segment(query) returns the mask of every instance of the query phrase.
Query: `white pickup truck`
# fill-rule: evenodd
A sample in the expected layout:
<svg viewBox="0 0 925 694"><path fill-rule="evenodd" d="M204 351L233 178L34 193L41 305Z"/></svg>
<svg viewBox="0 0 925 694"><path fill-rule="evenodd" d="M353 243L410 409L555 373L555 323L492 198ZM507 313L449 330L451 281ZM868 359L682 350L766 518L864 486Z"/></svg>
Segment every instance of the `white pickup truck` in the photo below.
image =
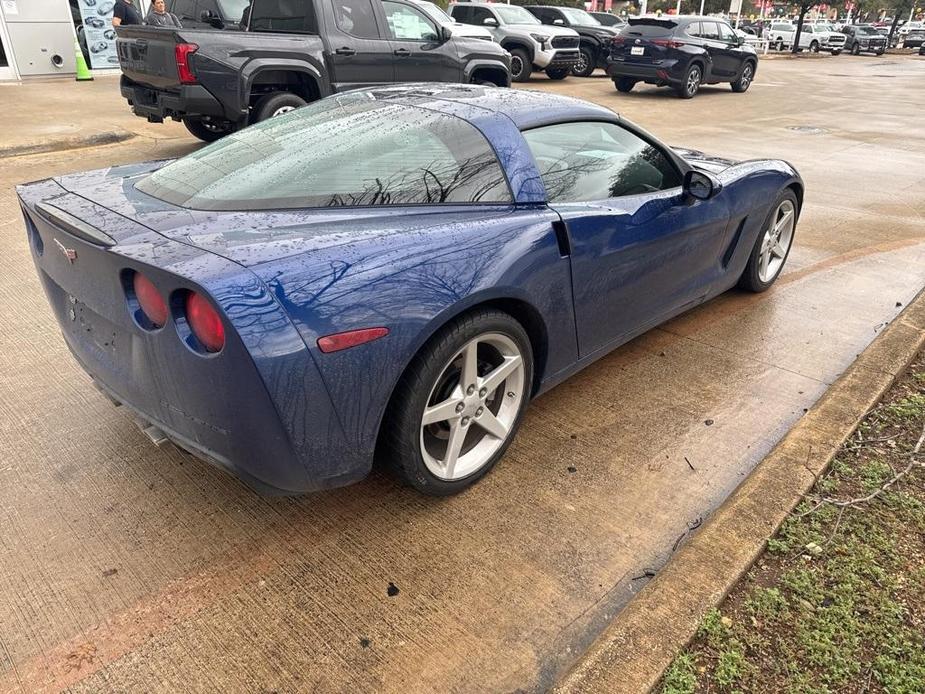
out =
<svg viewBox="0 0 925 694"><path fill-rule="evenodd" d="M801 31L799 49L807 49L812 52L827 51L836 56L843 50L845 42L845 36L828 25L813 24L805 21ZM797 27L796 23L776 21L771 24L767 34L768 41L772 47L779 51L792 47L795 39Z"/></svg>

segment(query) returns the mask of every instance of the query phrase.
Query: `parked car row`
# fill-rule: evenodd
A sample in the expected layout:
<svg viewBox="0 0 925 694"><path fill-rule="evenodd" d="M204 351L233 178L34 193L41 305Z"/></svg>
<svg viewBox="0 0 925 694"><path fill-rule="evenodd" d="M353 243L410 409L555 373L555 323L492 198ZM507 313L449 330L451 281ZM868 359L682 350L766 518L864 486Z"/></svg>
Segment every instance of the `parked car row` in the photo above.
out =
<svg viewBox="0 0 925 694"><path fill-rule="evenodd" d="M451 4L449 14L426 0L339 0L336 4L319 0L253 0L242 15L243 28L219 33L217 15L200 14L200 20L216 20L214 29L141 26L118 26L117 52L122 72L121 91L136 115L157 123L169 118L183 122L192 135L210 142L245 126L287 112L328 95L358 88L405 82L463 82L505 87L542 69L550 79L560 80L571 74L588 77L596 68L605 68L619 91L628 93L638 81L674 87L680 96L690 99L702 85L729 82L735 92L746 92L757 70L757 52L723 20L705 17L647 17L632 19L620 29L603 25L585 10L554 6L517 6L477 1ZM222 26L229 25L237 11L222 3Z"/></svg>

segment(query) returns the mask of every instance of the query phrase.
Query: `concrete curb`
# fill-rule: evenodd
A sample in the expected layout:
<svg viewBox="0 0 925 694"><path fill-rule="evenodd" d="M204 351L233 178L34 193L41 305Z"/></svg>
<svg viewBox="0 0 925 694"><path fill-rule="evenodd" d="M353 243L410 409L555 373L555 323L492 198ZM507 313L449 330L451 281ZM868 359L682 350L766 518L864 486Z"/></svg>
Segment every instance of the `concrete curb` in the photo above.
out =
<svg viewBox="0 0 925 694"><path fill-rule="evenodd" d="M98 146L119 143L135 137L135 133L122 130L114 130L90 135L50 139L45 141L29 144L0 147L0 159L20 156Z"/></svg>
<svg viewBox="0 0 925 694"><path fill-rule="evenodd" d="M556 692L646 692L653 689L678 652L692 640L705 612L718 605L764 550L767 541L827 467L843 442L851 435L861 419L880 399L925 344L925 293L924 289L858 358L813 407L728 498L705 524L646 587L635 597L556 686Z"/></svg>

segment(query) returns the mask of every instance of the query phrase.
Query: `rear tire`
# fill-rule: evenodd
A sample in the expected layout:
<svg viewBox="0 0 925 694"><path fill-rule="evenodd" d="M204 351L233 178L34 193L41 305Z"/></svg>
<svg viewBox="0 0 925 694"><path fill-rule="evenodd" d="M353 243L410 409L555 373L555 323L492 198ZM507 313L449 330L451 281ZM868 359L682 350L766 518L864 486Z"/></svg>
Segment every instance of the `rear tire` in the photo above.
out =
<svg viewBox="0 0 925 694"><path fill-rule="evenodd" d="M625 77L621 77L613 81L618 92L625 93L629 93L634 88L636 81L631 78Z"/></svg>
<svg viewBox="0 0 925 694"><path fill-rule="evenodd" d="M235 125L229 121L212 120L188 118L183 118L183 124L193 136L205 142L214 142L236 130Z"/></svg>
<svg viewBox="0 0 925 694"><path fill-rule="evenodd" d="M784 43L782 38L778 38L775 44L775 50L781 53L784 49Z"/></svg>
<svg viewBox="0 0 925 694"><path fill-rule="evenodd" d="M703 74L701 66L695 63L689 67L681 84L675 88L676 94L683 99L690 99L698 92L703 78Z"/></svg>
<svg viewBox="0 0 925 694"><path fill-rule="evenodd" d="M799 211L797 198L791 189L785 189L775 202L759 233L744 271L738 282L739 288L758 293L767 290L776 280L783 268L789 255L795 235ZM768 257L770 261L762 264L762 256L769 239L769 233L773 238L773 231L789 208L792 215L789 221L789 234L785 229L783 234L778 232L776 241L779 248L778 253L769 253Z"/></svg>
<svg viewBox="0 0 925 694"><path fill-rule="evenodd" d="M262 97L257 101L252 111L251 120L252 123L260 122L279 115L283 115L300 107L306 105L306 101L297 95L286 92L273 92Z"/></svg>
<svg viewBox="0 0 925 694"><path fill-rule="evenodd" d="M810 45L810 51L813 53L818 53L819 51L819 44L817 41L813 40Z"/></svg>
<svg viewBox="0 0 925 694"><path fill-rule="evenodd" d="M558 81L563 79L567 77L570 72L570 68L548 68L544 71L549 79Z"/></svg>
<svg viewBox="0 0 925 694"><path fill-rule="evenodd" d="M533 372L531 343L523 327L510 315L494 309L480 309L456 319L440 330L422 349L414 359L399 383L383 417L380 444L386 463L400 480L426 494L442 496L458 493L483 477L502 457L515 436L530 398ZM483 394L480 381L502 365L508 375L490 391ZM469 348L476 377L468 378L465 373ZM462 435L454 455L449 452L456 433ZM425 425L427 409L434 414ZM490 427L498 433L488 434Z"/></svg>
<svg viewBox="0 0 925 694"><path fill-rule="evenodd" d="M519 48L514 48L510 50L511 56L511 77L513 82L524 82L530 79L532 69L532 65L527 52Z"/></svg>
<svg viewBox="0 0 925 694"><path fill-rule="evenodd" d="M594 53L588 48L584 47L580 49L580 62L571 69L571 73L578 77L590 77L596 68L596 59Z"/></svg>

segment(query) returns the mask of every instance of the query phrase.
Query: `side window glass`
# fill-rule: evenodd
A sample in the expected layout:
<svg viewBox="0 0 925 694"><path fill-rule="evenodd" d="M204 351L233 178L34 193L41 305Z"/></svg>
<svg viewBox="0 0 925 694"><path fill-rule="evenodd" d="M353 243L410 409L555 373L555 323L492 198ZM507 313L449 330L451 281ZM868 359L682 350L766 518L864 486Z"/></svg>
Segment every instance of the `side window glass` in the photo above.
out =
<svg viewBox="0 0 925 694"><path fill-rule="evenodd" d="M459 23L465 23L469 24L472 23L472 15L471 8L463 5L454 5L451 9L450 13L452 18Z"/></svg>
<svg viewBox="0 0 925 694"><path fill-rule="evenodd" d="M689 35L695 37L701 37L701 22L693 22L687 27L686 32Z"/></svg>
<svg viewBox="0 0 925 694"><path fill-rule="evenodd" d="M660 149L616 124L600 122L575 122L542 127L522 132L535 159L551 202L576 202L600 200L663 190L681 186L681 177L674 165Z"/></svg>
<svg viewBox="0 0 925 694"><path fill-rule="evenodd" d="M390 37L399 40L437 41L439 35L434 24L421 13L415 9L403 4L385 0L383 4L389 31Z"/></svg>
<svg viewBox="0 0 925 694"><path fill-rule="evenodd" d="M483 25L485 19L489 18L493 18L493 14L488 10L484 8L479 7L475 7L471 9L473 21L470 23L477 25Z"/></svg>
<svg viewBox="0 0 925 694"><path fill-rule="evenodd" d="M194 19L195 5L193 0L176 0L172 10L170 10L181 19Z"/></svg>
<svg viewBox="0 0 925 694"><path fill-rule="evenodd" d="M358 38L367 38L371 39L380 38L380 33L376 21L375 14L371 0L332 0L332 5L336 26L343 32Z"/></svg>
<svg viewBox="0 0 925 694"><path fill-rule="evenodd" d="M719 30L721 40L725 41L730 42L734 41L735 37L734 33L730 27L724 23L715 23Z"/></svg>
<svg viewBox="0 0 925 694"><path fill-rule="evenodd" d="M716 22L701 22L701 37L713 40L719 40L719 32Z"/></svg>

